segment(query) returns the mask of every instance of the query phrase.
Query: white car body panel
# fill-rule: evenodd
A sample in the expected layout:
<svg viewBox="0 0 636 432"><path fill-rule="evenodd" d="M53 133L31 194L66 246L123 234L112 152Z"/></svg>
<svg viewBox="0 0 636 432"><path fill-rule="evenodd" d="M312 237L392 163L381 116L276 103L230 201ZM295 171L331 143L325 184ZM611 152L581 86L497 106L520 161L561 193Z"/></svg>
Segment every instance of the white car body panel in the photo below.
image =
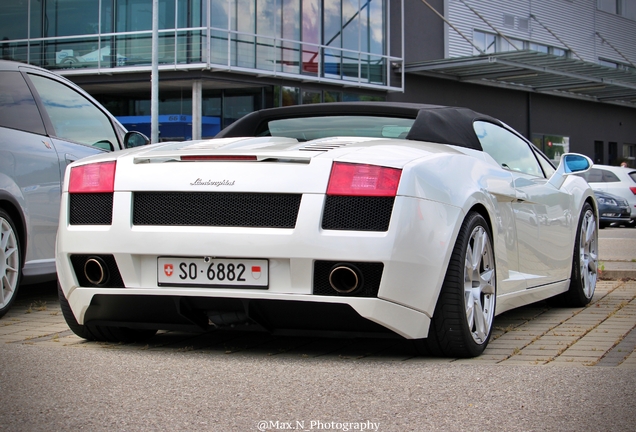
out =
<svg viewBox="0 0 636 432"><path fill-rule="evenodd" d="M496 314L567 291L572 267L573 244L583 203L594 195L583 179L569 175L558 190L544 178L503 169L487 153L450 145L395 139L336 137L303 142L288 138L261 137L257 138L226 138L185 143L165 143L84 159L71 167L102 161L117 161L113 200L113 217L111 225L69 225L69 166L65 178L57 243L57 260L60 285L78 323L84 325L87 311L95 295L130 295L282 300L349 305L361 316L407 338L426 338L458 233L467 214L476 209L482 213L491 226L497 275ZM253 192L302 194L296 225L293 229L204 226L176 226L134 225L131 217L134 191ZM330 174L334 162L379 165L402 170L387 232L321 229L321 224ZM158 256L181 257L209 257L269 260L269 288L261 289L158 286ZM384 264L377 298L313 295L313 265L317 261L376 262ZM69 258L71 254L113 254L126 289L80 286ZM181 162L182 155L211 156L256 156L256 162L215 161Z"/></svg>
<svg viewBox="0 0 636 432"><path fill-rule="evenodd" d="M592 189L609 193L623 198L628 201L631 211L631 217L633 223L636 218L636 195L630 189L630 187L636 187L636 182L630 177L630 173L634 173L634 169L630 168L605 165L595 165L594 168L609 171L616 175L621 182L598 182L588 179L588 183Z"/></svg>

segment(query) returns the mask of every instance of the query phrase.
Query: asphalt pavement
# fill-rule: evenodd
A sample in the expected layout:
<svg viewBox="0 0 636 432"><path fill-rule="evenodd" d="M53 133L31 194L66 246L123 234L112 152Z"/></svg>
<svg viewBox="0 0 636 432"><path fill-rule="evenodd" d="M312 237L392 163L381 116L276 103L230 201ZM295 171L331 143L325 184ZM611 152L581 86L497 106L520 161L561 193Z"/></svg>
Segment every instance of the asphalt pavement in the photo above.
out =
<svg viewBox="0 0 636 432"><path fill-rule="evenodd" d="M584 308L555 308L545 301L504 313L495 319L493 337L484 355L474 359L417 357L409 341L380 339L331 339L311 337L276 337L264 334L221 332L201 334L162 332L144 344L118 344L87 342L73 335L62 319L54 283L22 288L14 308L0 322L0 430L17 431L59 430L122 431L171 430L182 431L351 430L412 431L503 430L542 431L633 431L636 424L636 298L636 229L608 228L599 232L600 267L602 276L591 304Z"/></svg>

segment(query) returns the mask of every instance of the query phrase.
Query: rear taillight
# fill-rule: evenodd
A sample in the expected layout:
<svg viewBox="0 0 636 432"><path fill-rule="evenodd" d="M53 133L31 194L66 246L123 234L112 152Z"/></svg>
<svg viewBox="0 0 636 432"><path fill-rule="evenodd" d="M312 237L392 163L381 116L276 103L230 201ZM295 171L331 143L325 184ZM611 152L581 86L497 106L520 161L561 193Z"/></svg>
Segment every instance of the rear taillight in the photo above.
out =
<svg viewBox="0 0 636 432"><path fill-rule="evenodd" d="M346 196L375 196L392 197L396 196L401 174L400 169L372 165L344 163L336 162L333 165L327 190L327 195Z"/></svg>
<svg viewBox="0 0 636 432"><path fill-rule="evenodd" d="M95 163L73 167L70 172L69 187L69 193L110 193L114 192L114 183L116 167L116 161L111 161L107 162Z"/></svg>
<svg viewBox="0 0 636 432"><path fill-rule="evenodd" d="M636 194L636 187L630 187L630 189L635 196Z"/></svg>

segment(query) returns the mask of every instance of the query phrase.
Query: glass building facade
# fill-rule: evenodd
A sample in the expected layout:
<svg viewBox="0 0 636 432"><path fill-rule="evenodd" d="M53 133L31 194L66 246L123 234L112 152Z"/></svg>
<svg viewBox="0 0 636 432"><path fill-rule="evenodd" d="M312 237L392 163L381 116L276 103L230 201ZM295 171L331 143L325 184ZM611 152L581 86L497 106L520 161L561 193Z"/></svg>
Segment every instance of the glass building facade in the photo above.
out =
<svg viewBox="0 0 636 432"><path fill-rule="evenodd" d="M279 76L287 78L381 90L403 90L400 84L392 87L388 79L390 67L402 64L403 58L388 55L389 18L388 0L159 0L159 68L236 71L261 76ZM61 72L95 74L149 70L152 58L152 0L7 0L0 3L0 45L2 58L21 61Z"/></svg>

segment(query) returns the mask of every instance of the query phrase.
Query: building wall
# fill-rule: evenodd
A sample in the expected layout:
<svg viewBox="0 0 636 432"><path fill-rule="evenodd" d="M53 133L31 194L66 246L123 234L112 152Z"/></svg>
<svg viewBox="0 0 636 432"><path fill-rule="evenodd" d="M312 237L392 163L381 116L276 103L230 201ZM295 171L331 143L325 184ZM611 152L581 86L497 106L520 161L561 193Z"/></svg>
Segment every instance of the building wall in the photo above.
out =
<svg viewBox="0 0 636 432"><path fill-rule="evenodd" d="M445 57L444 44L444 38L445 26L444 21L432 12L425 4L420 1L407 1L404 2L404 24L405 42L404 62L409 63L439 59ZM399 1L391 2L392 24L391 28L396 29L400 28L399 21L395 21L399 12ZM428 3L439 12L443 14L444 8L444 0L428 0Z"/></svg>
<svg viewBox="0 0 636 432"><path fill-rule="evenodd" d="M446 0L448 11L448 19L466 36L471 38L475 30L491 33L496 33L489 25L466 6L467 4L478 12L489 23L508 37L524 40L565 49L570 48L573 52L571 58L581 57L585 61L597 63L599 57L622 62L627 61L608 44L604 43L596 34L598 32L632 62L636 62L636 21L598 10L596 0L499 0L495 1L459 0ZM453 30L448 30L448 52L446 57L459 57L475 55L475 50L463 37ZM506 16L515 18L512 26L506 25ZM541 24L553 32L558 38L545 29ZM533 19L531 15L536 16L537 20Z"/></svg>

